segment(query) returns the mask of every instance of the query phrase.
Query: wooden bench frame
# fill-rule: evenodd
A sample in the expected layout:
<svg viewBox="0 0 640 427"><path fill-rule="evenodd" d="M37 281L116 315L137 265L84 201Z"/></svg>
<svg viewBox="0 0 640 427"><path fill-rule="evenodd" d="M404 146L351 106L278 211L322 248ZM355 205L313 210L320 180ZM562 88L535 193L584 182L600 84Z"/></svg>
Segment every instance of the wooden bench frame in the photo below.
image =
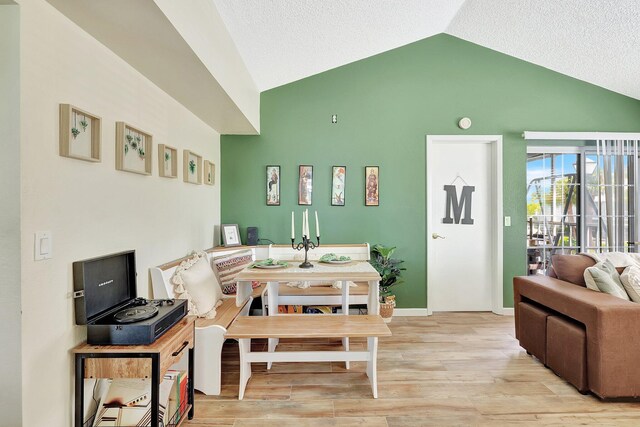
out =
<svg viewBox="0 0 640 427"><path fill-rule="evenodd" d="M194 388L207 395L219 395L221 390L221 355L222 347L226 338L228 328L238 316L248 316L253 297L249 296L243 301L237 301L235 294L223 297L222 305L217 308L217 316L213 319L196 319L195 334L197 345L195 349L195 369ZM157 299L174 298L172 279L171 278L179 264L190 257L184 257L150 269L153 292L153 297ZM205 251L209 261L215 257L230 254L247 248L239 247L231 248L212 248Z"/></svg>
<svg viewBox="0 0 640 427"><path fill-rule="evenodd" d="M391 335L390 330L379 315L348 316L342 315L332 315L290 314L285 316L247 317L237 319L228 331L228 337L239 339L240 363L239 400L243 399L247 384L252 374L251 363L260 362L288 362L363 361L367 362L366 374L371 384L373 397L377 399L377 359L378 337ZM340 338L357 337L367 337L367 351L307 351L261 352L251 351L251 339L258 338L303 338L308 339L334 337Z"/></svg>

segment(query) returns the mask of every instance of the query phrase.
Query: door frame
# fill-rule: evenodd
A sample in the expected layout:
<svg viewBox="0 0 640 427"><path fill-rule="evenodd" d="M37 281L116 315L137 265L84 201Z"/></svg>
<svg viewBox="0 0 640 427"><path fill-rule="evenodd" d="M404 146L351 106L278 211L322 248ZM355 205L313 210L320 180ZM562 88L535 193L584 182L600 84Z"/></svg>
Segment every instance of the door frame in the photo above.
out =
<svg viewBox="0 0 640 427"><path fill-rule="evenodd" d="M502 135L426 135L426 199L425 213L426 229L425 241L427 248L427 258L426 262L427 272L427 303L428 315L433 314L430 305L433 289L430 285L432 268L429 268L429 262L434 259L434 247L429 240L432 233L432 225L429 219L433 191L431 187L430 172L435 164L434 160L430 154L435 144L450 143L475 143L491 145L491 155L494 167L491 172L491 178L493 190L493 195L491 204L493 217L491 235L495 236L492 242L492 312L501 315L506 314L510 310L505 310L503 300L503 162L502 145L503 139Z"/></svg>

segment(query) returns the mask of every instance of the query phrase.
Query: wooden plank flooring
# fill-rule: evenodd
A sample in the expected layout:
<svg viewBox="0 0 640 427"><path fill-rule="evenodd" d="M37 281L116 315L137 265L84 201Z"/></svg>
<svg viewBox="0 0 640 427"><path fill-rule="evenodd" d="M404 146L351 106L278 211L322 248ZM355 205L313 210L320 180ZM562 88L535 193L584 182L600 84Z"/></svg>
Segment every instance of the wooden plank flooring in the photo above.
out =
<svg viewBox="0 0 640 427"><path fill-rule="evenodd" d="M524 426L529 425L562 426L592 425L603 426L640 426L640 403L602 402L592 396L583 396L521 349L514 337L513 317L481 313L442 313L427 317L396 317L389 326L394 336L380 338L378 366L379 399L373 399L363 363L352 363L349 371L344 370L344 363L275 363L270 373L263 364L256 364L243 401L238 401L239 357L236 343L228 340L223 351L223 387L221 396L196 395L195 419L183 425L201 427L226 426L246 427L333 426L401 427L424 426ZM336 339L281 340L280 348L289 350L314 348L319 350L340 349L340 341ZM364 339L352 339L351 349L365 349ZM255 349L265 348L265 340L253 343Z"/></svg>

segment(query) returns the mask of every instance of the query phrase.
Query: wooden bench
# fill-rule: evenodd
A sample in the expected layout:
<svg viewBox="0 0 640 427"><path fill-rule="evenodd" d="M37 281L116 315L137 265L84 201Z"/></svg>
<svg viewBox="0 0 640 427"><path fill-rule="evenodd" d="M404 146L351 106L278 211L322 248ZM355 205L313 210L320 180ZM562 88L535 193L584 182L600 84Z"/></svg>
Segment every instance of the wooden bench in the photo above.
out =
<svg viewBox="0 0 640 427"><path fill-rule="evenodd" d="M227 329L238 316L247 316L253 299L253 295L260 295L262 289L258 289L250 296L242 301L237 301L236 296L232 295L225 296L222 301L222 305L217 308L217 313L215 319L208 319L200 318L196 320L195 329L195 334L197 345L195 349L195 369L194 388L207 395L219 395L221 388L221 353L223 344L227 337ZM184 257L150 269L153 292L153 297L157 299L173 298L174 294L171 279L177 267L189 257ZM215 257L229 254L245 248L214 248L206 250L209 260Z"/></svg>
<svg viewBox="0 0 640 427"><path fill-rule="evenodd" d="M240 352L240 370L239 399L242 400L248 381L251 376L251 362L282 362L367 361L366 373L371 384L373 397L377 399L377 356L378 336L390 336L391 332L379 315L348 316L342 315L331 315L291 314L284 316L250 317L240 317L236 319L227 332L227 337L238 339ZM334 337L342 338L357 337L367 337L367 351L291 351L259 352L251 351L251 339L260 338L331 338Z"/></svg>

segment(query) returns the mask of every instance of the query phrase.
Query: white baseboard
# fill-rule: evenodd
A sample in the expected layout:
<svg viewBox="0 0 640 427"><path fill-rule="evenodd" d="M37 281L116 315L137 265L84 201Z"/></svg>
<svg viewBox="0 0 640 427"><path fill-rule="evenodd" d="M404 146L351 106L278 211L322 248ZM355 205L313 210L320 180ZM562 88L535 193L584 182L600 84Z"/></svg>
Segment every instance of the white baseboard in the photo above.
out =
<svg viewBox="0 0 640 427"><path fill-rule="evenodd" d="M406 316L427 316L431 315L430 311L426 308L394 308L393 316L401 317Z"/></svg>
<svg viewBox="0 0 640 427"><path fill-rule="evenodd" d="M508 316L514 316L514 308L503 307L502 309L502 313L500 313L501 315Z"/></svg>

